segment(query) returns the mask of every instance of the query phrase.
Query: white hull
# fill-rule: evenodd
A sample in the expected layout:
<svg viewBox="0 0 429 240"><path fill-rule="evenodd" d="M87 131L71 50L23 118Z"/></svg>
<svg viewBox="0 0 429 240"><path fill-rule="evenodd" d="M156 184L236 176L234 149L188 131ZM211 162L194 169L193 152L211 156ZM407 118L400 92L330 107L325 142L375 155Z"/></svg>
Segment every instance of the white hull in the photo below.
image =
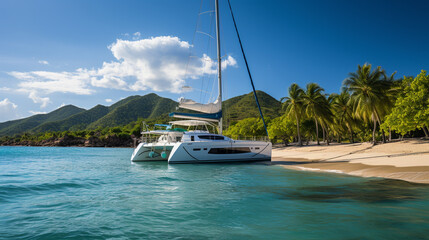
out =
<svg viewBox="0 0 429 240"><path fill-rule="evenodd" d="M140 143L135 149L132 155L131 160L132 162L153 161L167 161L172 149L174 145L174 143L165 143L161 144L157 143ZM163 152L165 153L165 157L163 157Z"/></svg>
<svg viewBox="0 0 429 240"><path fill-rule="evenodd" d="M271 161L271 156L272 144L268 142L250 141L244 141L232 140L230 141L209 141L187 142L179 142L174 145L168 160L169 163L202 163L225 162L241 162L264 161Z"/></svg>

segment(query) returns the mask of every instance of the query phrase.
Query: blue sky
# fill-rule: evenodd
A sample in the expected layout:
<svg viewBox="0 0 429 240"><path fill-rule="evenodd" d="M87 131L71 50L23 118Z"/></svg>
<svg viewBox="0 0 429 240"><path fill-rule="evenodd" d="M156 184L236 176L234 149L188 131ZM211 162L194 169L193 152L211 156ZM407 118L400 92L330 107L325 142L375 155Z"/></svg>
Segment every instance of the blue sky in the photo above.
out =
<svg viewBox="0 0 429 240"><path fill-rule="evenodd" d="M213 99L217 89L213 88L215 77L215 41L206 35L194 32L196 30L214 35L211 13L199 14L213 9L212 1L188 0L126 1L86 0L42 1L2 0L0 4L0 116L0 122L29 116L35 113L52 111L65 104L71 104L88 109L98 104L109 105L127 96L153 93L176 100L182 96L203 102ZM287 95L287 90L291 83L297 83L302 87L311 82L319 83L328 93L339 92L343 80L349 72L355 71L358 64L370 63L384 68L389 74L397 70L397 77L416 75L423 69L429 70L429 18L429 1L277 1L231 0L246 53L257 89L263 90L278 99ZM226 0L220 0L222 53L225 67L224 75L224 96L228 98L247 93L251 90L227 5ZM184 92L182 86L191 86L193 91Z"/></svg>

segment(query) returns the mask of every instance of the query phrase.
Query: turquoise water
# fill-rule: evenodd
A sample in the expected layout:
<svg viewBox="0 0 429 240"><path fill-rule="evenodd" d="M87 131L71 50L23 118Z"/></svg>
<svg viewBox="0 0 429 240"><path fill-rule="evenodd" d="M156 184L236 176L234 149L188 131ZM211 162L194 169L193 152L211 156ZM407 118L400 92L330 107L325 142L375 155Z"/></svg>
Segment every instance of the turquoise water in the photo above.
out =
<svg viewBox="0 0 429 240"><path fill-rule="evenodd" d="M129 159L133 149L34 147L0 147L0 239L429 239L429 186L391 180L358 178L336 174L315 173L286 170L279 166L267 164L218 164L196 165L170 165L162 162L131 164Z"/></svg>

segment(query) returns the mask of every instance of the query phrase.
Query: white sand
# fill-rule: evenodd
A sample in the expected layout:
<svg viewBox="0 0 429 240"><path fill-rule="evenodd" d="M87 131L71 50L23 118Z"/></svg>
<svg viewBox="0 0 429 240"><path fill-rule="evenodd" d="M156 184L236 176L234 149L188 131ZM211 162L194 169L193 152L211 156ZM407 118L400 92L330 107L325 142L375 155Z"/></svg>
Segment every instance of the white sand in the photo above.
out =
<svg viewBox="0 0 429 240"><path fill-rule="evenodd" d="M284 167L310 171L320 171L342 173L367 177L380 177L400 179L410 181L424 183L429 183L429 140L413 140L406 140L372 146L370 143L342 144L332 144L329 146L323 145L319 146L315 145L299 147L292 146L272 149L273 162L290 161L295 162Z"/></svg>

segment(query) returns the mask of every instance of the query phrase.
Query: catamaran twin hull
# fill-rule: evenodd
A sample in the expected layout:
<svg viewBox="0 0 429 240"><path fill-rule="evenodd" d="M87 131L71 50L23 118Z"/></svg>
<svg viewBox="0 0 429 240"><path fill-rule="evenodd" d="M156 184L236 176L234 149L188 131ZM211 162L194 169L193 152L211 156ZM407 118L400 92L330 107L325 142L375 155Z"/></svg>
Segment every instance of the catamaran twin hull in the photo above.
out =
<svg viewBox="0 0 429 240"><path fill-rule="evenodd" d="M171 163L203 163L226 162L242 162L265 161L271 161L271 153L272 145L270 142L248 141L243 141L233 140L231 141L207 142L179 142L175 144L171 152L168 162Z"/></svg>
<svg viewBox="0 0 429 240"><path fill-rule="evenodd" d="M140 143L133 153L131 159L132 162L156 161L167 161L172 149L175 143L167 144Z"/></svg>

